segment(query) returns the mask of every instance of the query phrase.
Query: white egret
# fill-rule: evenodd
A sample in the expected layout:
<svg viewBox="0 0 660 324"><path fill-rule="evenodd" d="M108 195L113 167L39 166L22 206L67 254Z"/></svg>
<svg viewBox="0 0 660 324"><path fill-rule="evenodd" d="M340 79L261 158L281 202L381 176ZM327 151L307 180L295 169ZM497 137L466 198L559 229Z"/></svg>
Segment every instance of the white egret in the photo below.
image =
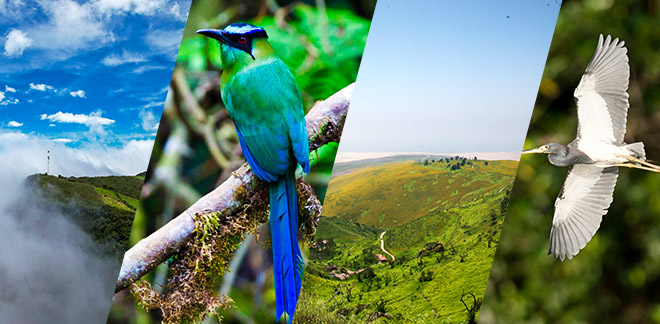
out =
<svg viewBox="0 0 660 324"><path fill-rule="evenodd" d="M549 254L562 260L566 258L571 259L589 242L599 228L602 219L613 200L613 194L618 175L618 167L636 168L654 172L660 172L660 167L646 161L643 143L625 144L624 139L629 104L627 91L630 73L626 48L623 41L600 35L596 50L574 94L577 103L578 127L576 139L567 145L551 143L526 151L522 153L546 153L551 164L558 166L571 166L561 191L555 203L555 210L550 237Z"/></svg>

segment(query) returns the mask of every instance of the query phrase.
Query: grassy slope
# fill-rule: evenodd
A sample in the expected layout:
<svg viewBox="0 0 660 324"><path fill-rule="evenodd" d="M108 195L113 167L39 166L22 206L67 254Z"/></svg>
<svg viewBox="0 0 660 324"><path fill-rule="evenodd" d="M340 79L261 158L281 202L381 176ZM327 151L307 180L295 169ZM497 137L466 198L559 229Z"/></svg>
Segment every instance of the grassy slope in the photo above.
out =
<svg viewBox="0 0 660 324"><path fill-rule="evenodd" d="M331 247L332 253L320 256L313 254L308 266L304 284L304 305L314 303L316 299L331 300L328 311L343 310L353 316L352 321L363 322L374 309L374 303L384 297L388 302L385 310L395 318L388 320L381 318L375 323L435 323L439 322L458 323L466 319L465 308L460 300L462 292L472 292L479 297L483 295L503 218L500 205L511 186L517 164L515 161L490 161L487 167L483 161L473 161L474 167L467 165L459 170L450 171L445 162L438 162L425 166L411 160L367 167L336 177L331 183L323 213L316 235L316 241L332 240L335 246ZM355 270L375 264L374 253L381 253L379 235L386 230L384 247L398 258L394 267L379 265L371 267L381 282L368 285L354 277L342 281L329 278L322 267L329 265ZM445 253L431 253L420 260L416 256L427 243L442 242ZM423 283L419 281L421 271L431 271L434 278ZM354 315L360 304L369 305L360 314ZM440 316L436 319L429 302ZM347 291L352 285L351 296L349 301Z"/></svg>
<svg viewBox="0 0 660 324"><path fill-rule="evenodd" d="M402 154L379 158L375 158L358 160L347 162L341 162L335 163L332 169L333 178L339 175L354 171L363 167L374 166L395 162L427 159L433 159L448 158L449 156L442 155L418 154Z"/></svg>
<svg viewBox="0 0 660 324"><path fill-rule="evenodd" d="M449 209L468 204L480 203L473 200L488 192L500 190L511 182L509 176L514 175L517 161L490 161L488 166L484 165L484 161L476 161L473 166L466 165L459 170L449 171L448 166L453 163L438 162L425 166L409 161L403 161L382 165L365 167L354 172L340 176L331 180L326 201L324 205L326 216L337 217L347 221L378 226L392 227L399 226L434 212Z"/></svg>
<svg viewBox="0 0 660 324"><path fill-rule="evenodd" d="M131 228L132 222L139 200L140 192L143 181L137 177L125 176L90 177L58 177L40 174L36 174L27 178L26 184L31 187L40 189L43 197L56 208L61 209L63 214L71 218L85 230L90 233L97 242L110 243L118 253L126 245Z"/></svg>

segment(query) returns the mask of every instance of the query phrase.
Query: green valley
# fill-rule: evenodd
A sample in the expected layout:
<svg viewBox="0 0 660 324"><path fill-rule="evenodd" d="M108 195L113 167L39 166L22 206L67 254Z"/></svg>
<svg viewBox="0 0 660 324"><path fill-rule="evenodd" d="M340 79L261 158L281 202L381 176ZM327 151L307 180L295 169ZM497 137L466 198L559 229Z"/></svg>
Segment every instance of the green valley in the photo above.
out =
<svg viewBox="0 0 660 324"><path fill-rule="evenodd" d="M345 166L330 182L322 215L310 251L310 258L306 266L302 297L296 317L297 323L470 323L476 318L499 237L504 213L517 167L518 161L488 161L454 157L432 160L398 161L368 165Z"/></svg>

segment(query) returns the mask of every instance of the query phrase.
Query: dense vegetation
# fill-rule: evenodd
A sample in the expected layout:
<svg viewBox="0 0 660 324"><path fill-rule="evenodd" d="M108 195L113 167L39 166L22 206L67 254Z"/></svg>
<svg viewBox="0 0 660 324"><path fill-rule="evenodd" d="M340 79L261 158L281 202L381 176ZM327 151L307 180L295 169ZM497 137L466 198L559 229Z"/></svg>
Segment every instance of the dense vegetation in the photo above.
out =
<svg viewBox="0 0 660 324"><path fill-rule="evenodd" d="M462 163L463 158L422 161L401 161L356 168L332 179L322 217L312 246L304 283L298 323L459 323L473 321L477 314L497 244L504 210L517 165L516 161L494 161L472 160L463 167L452 171L449 166ZM385 249L396 257L394 263L380 248L380 236L384 232ZM385 255L387 261L379 260L377 254Z"/></svg>
<svg viewBox="0 0 660 324"><path fill-rule="evenodd" d="M29 177L25 180L26 195L13 208L18 209L35 204L48 206L42 210L48 210L62 215L90 234L94 240L102 246L104 252L117 257L122 257L130 234L133 218L138 204L140 191L143 181L137 177L124 176L90 177L59 177L41 174L36 174Z"/></svg>
<svg viewBox="0 0 660 324"><path fill-rule="evenodd" d="M647 172L622 168L614 194L614 201L595 236L580 253L571 260L560 262L547 255L555 200L568 170L550 165L544 156L522 158L513 190L510 204L479 321L485 323L660 323L660 194L660 175ZM531 148L547 142L567 143L575 138L577 120L573 92L594 52L599 33L624 39L629 54L631 73L629 92L630 98L626 142L644 141L648 159L660 161L660 44L658 1L623 0L619 1L563 1L528 134L525 148Z"/></svg>

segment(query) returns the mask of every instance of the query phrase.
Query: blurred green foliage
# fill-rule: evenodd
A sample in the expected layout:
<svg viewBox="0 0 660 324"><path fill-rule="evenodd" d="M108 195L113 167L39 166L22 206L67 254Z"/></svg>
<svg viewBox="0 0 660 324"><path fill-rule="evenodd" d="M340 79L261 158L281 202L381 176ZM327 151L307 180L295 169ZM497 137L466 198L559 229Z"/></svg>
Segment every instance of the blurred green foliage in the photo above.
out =
<svg viewBox="0 0 660 324"><path fill-rule="evenodd" d="M203 28L222 28L234 22L249 22L266 29L275 51L291 69L302 91L305 111L309 110L316 101L323 100L355 81L375 6L375 0L318 0L306 1L264 0L221 1L215 0L193 0L163 114L130 238L131 246L156 230L227 179L233 171L244 163L233 124L223 105L219 89L220 65L219 47L218 42L196 34L196 30ZM232 263L229 296L235 300L235 307L221 313L224 323L274 323L275 306L270 257L263 247L251 240L249 249ZM312 172L305 177L320 198L324 196L337 149L338 143L330 143L310 153ZM145 312L136 308L132 297L122 291L115 299L108 323L156 323L162 319L159 311ZM163 286L171 272L165 264L145 277L157 291ZM267 227L261 234L265 236L258 243L268 242ZM209 319L206 323L217 323L217 319Z"/></svg>
<svg viewBox="0 0 660 324"><path fill-rule="evenodd" d="M478 323L660 323L660 190L660 175L639 170L621 169L612 206L604 217L598 232L582 251L571 260L561 262L546 255L555 201L565 178L567 169L552 166L543 156L524 156L520 164L480 317ZM642 141L646 144L647 158L660 161L660 38L660 3L656 1L635 1L587 0L583 1L563 1L524 148L530 148L549 142L568 143L575 138L577 121L573 92L595 49L599 34L609 34L624 40L629 52L631 71L627 143Z"/></svg>

